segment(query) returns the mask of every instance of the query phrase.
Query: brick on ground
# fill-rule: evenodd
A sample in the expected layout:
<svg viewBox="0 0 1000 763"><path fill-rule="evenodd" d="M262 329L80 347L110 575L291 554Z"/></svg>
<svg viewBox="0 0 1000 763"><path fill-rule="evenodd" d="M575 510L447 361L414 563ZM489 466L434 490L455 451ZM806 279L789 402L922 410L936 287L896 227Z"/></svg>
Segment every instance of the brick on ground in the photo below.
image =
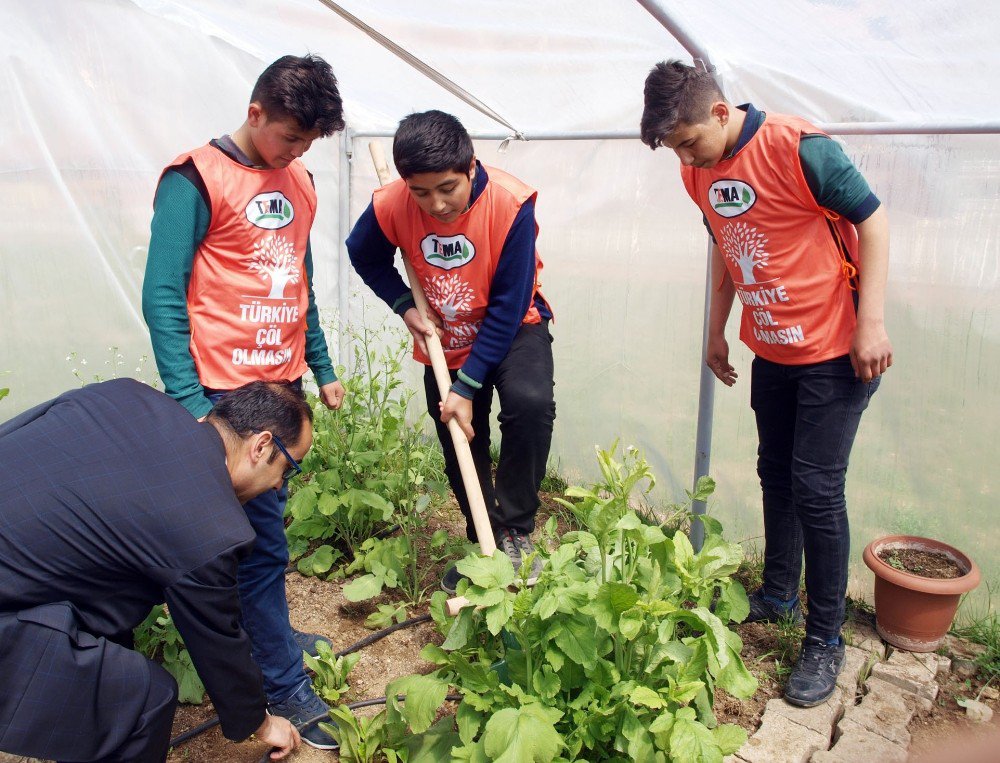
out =
<svg viewBox="0 0 1000 763"><path fill-rule="evenodd" d="M908 748L910 743L910 734L907 727L914 713L914 703L904 698L898 687L877 680L870 683L872 688L859 705L847 708L843 718L839 721L835 738L838 739L854 728L860 728L880 736L895 744Z"/></svg>
<svg viewBox="0 0 1000 763"><path fill-rule="evenodd" d="M736 754L736 758L747 763L807 763L816 751L828 749L831 735L824 735L775 713L765 713L760 728Z"/></svg>
<svg viewBox="0 0 1000 763"><path fill-rule="evenodd" d="M844 733L829 750L819 751L812 756L811 763L859 763L859 761L876 761L880 763L905 763L907 759L907 748L895 744L880 736L855 725Z"/></svg>

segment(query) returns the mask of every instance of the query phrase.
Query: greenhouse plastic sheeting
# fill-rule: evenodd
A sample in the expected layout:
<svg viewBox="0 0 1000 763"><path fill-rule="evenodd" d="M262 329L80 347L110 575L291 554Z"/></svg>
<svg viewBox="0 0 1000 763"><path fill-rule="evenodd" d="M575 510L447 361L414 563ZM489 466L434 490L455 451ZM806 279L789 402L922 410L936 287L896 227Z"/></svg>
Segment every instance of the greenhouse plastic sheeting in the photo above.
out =
<svg viewBox="0 0 1000 763"><path fill-rule="evenodd" d="M1 419L84 381L116 375L155 376L139 303L153 193L161 169L178 153L240 126L253 82L265 65L282 54L312 51L329 59L341 81L349 128L355 135L391 131L404 114L433 107L456 113L473 132L539 134L636 131L641 112L643 79L653 62L689 55L639 4L623 0L482 2L356 1L337 4L426 65L421 72L317 0L252 0L235 5L219 0L52 0L36 3L1 0L0 5L0 97L6 105L0 136L0 302L0 385L12 391L0 404ZM897 359L864 418L852 461L848 492L856 554L873 533L894 530L935 535L963 547L998 581L997 474L992 439L1000 429L1000 246L1000 137L912 135L847 137L844 144L888 209L893 234L887 320ZM660 479L657 499L672 500L691 485L704 291L705 237L699 214L681 188L675 156L631 140L477 141L482 161L508 170L538 189L545 293L553 302L558 415L552 461L572 480L594 476L593 446L619 440L642 447ZM668 3L679 22L709 51L731 99L773 111L796 113L816 122L999 122L1000 11L995 3L805 1L723 3L686 0ZM384 321L389 311L342 265L342 234L364 208L376 183L363 138L319 141L306 157L321 199L313 238L316 297L330 324L331 349L340 347L338 319L354 325ZM720 488L710 505L737 538L760 536L759 489L754 471L756 432L748 402L749 352L738 346L734 321L728 332L741 378L734 389L717 388L712 470ZM351 149L348 219L341 220L341 151ZM868 575L856 566L852 586L862 586Z"/></svg>

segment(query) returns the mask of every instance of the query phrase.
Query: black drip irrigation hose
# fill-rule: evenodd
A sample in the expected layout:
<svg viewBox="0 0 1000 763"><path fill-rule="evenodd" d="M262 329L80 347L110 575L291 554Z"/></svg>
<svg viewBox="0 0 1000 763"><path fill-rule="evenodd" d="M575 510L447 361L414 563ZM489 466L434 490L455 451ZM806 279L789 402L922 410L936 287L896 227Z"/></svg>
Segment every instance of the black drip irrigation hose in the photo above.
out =
<svg viewBox="0 0 1000 763"><path fill-rule="evenodd" d="M334 657L338 658L360 650L386 637L394 632L432 620L431 615L427 614L411 618L378 631L364 638L342 650L334 653ZM170 740L169 747L175 747L184 743L219 724L219 717L215 716L207 721L185 732ZM351 709L368 706L372 704L382 704L386 701L384 697L379 700L365 700L370 704L356 703L347 706ZM305 722L301 728L308 729L317 722L327 717L327 713ZM269 757L265 756L265 760L269 760Z"/></svg>
<svg viewBox="0 0 1000 763"><path fill-rule="evenodd" d="M346 706L349 710L354 710L367 707L382 705L387 704L387 697L383 696L378 698L370 699L351 703ZM301 733L308 730L320 722L329 718L328 712L309 719L303 723L296 726L297 730ZM279 750L281 748L273 747L260 759L259 763L269 763L271 754ZM462 695L456 694L450 694L445 697L445 701L460 701L463 699ZM405 703L406 695L397 695L396 700Z"/></svg>

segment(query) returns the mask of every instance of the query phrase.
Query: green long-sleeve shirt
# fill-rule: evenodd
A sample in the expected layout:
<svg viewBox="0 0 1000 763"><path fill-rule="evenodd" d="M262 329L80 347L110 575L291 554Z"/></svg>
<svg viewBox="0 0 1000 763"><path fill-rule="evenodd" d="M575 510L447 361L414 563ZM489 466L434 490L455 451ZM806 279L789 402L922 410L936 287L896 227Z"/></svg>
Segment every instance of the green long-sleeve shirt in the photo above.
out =
<svg viewBox="0 0 1000 763"><path fill-rule="evenodd" d="M187 301L187 292L196 253L208 232L211 221L210 208L198 187L197 171L190 165L182 172L175 168L165 173L156 191L149 249L142 292L143 315L149 328L155 361L166 392L197 417L206 415L212 406L199 379L194 360L190 352L191 333ZM305 266L308 288L305 358L319 386L335 381L336 377L320 322L312 285L313 271L311 248L307 243Z"/></svg>

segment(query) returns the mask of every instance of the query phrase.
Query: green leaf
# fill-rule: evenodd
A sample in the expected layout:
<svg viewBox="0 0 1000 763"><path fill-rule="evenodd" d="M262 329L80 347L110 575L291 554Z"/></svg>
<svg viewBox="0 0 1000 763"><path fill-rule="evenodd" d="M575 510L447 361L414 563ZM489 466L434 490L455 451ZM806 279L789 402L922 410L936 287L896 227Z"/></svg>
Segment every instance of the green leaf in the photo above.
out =
<svg viewBox="0 0 1000 763"><path fill-rule="evenodd" d="M465 646L468 641L472 631L472 620L474 612L472 608L463 608L456 617L441 648L449 651L459 649Z"/></svg>
<svg viewBox="0 0 1000 763"><path fill-rule="evenodd" d="M619 622L619 630L622 636L628 640L633 640L638 636L642 629L644 622L644 616L642 611L638 608L633 608L621 615Z"/></svg>
<svg viewBox="0 0 1000 763"><path fill-rule="evenodd" d="M401 745L407 752L406 763L441 763L452 759L451 750L461 744L460 736L454 731L454 722L452 716L446 716L433 725L429 730L420 734L408 735ZM374 756L365 760L375 760Z"/></svg>
<svg viewBox="0 0 1000 763"><path fill-rule="evenodd" d="M316 506L317 510L322 514L326 516L331 516L335 514L341 506L341 502L338 497L330 493L324 492L319 497Z"/></svg>
<svg viewBox="0 0 1000 763"><path fill-rule="evenodd" d="M677 713L670 737L670 747L671 759L677 763L722 763L723 755L715 740L713 733L699 722L681 716L682 712L690 709L684 708Z"/></svg>
<svg viewBox="0 0 1000 763"><path fill-rule="evenodd" d="M367 574L358 578L343 586L342 590L345 598L349 601L356 602L367 600L375 597L381 592L383 585L382 579L372 574Z"/></svg>
<svg viewBox="0 0 1000 763"><path fill-rule="evenodd" d="M668 705L663 698L654 690L645 686L637 686L628 694L628 700L633 704L655 709L663 708Z"/></svg>
<svg viewBox="0 0 1000 763"><path fill-rule="evenodd" d="M328 572L334 564L335 556L340 556L339 552L329 545L321 545L311 554L299 560L297 568L300 573L307 576L315 576Z"/></svg>
<svg viewBox="0 0 1000 763"><path fill-rule="evenodd" d="M515 580L515 574L512 564L508 556L498 549L489 557L472 554L459 561L456 565L460 573L466 576L476 585L482 588L491 588L496 587L505 588Z"/></svg>
<svg viewBox="0 0 1000 763"><path fill-rule="evenodd" d="M562 714L552 709L546 709L535 703L518 708L506 708L497 712L487 721L482 740L485 753L496 763L551 763L563 746L561 737L553 725Z"/></svg>
<svg viewBox="0 0 1000 763"><path fill-rule="evenodd" d="M626 611L632 608L638 600L639 596L637 591L633 587L623 583L611 582L602 585L599 589L589 610L593 614L598 625L606 631L613 632L617 630L619 617Z"/></svg>
<svg viewBox="0 0 1000 763"><path fill-rule="evenodd" d="M463 744L470 744L477 736L485 718L485 714L475 709L468 703L462 702L459 706L455 716L458 728L459 736Z"/></svg>
<svg viewBox="0 0 1000 763"><path fill-rule="evenodd" d="M497 636L503 628L509 621L513 615L514 607L512 599L508 596L503 598L501 602L494 606L489 607L486 611L486 619L489 632Z"/></svg>
<svg viewBox="0 0 1000 763"><path fill-rule="evenodd" d="M694 492L691 497L693 501L705 501L713 494L716 488L716 482L711 478L706 475L700 477L697 481Z"/></svg>
<svg viewBox="0 0 1000 763"><path fill-rule="evenodd" d="M587 669L592 669L596 663L596 635L594 626L573 618L565 618L559 621L554 641L568 658Z"/></svg>
<svg viewBox="0 0 1000 763"><path fill-rule="evenodd" d="M387 696L393 696L404 693L406 699L401 712L415 734L423 732L430 727L447 694L448 683L432 675L410 675L392 682L386 689Z"/></svg>
<svg viewBox="0 0 1000 763"><path fill-rule="evenodd" d="M738 751L747 741L748 736L746 730L734 724L724 724L719 726L712 731L713 737L723 756L730 755Z"/></svg>
<svg viewBox="0 0 1000 763"><path fill-rule="evenodd" d="M178 686L178 702L200 705L204 698L205 688L194 667L188 650L184 649L178 653L176 660L165 661L163 666L174 678Z"/></svg>
<svg viewBox="0 0 1000 763"><path fill-rule="evenodd" d="M533 680L533 689L539 696L548 699L554 698L558 693L561 687L561 683L559 677L549 665L543 665L541 672L535 672Z"/></svg>

